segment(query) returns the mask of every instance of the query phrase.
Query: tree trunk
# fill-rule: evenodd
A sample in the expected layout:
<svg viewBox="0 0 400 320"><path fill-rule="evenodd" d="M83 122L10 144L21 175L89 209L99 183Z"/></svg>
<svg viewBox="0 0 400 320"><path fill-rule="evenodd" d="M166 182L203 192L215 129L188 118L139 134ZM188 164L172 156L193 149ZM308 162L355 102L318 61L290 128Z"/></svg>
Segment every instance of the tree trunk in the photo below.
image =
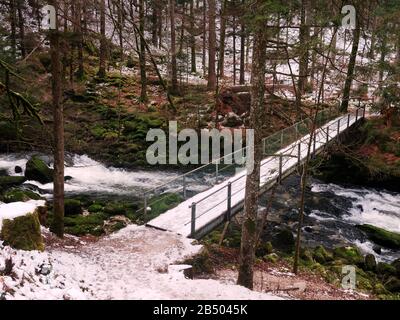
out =
<svg viewBox="0 0 400 320"><path fill-rule="evenodd" d="M83 52L83 43L82 22L82 9L81 0L75 0L76 2L75 10L76 18L76 31L78 38L78 45L77 43L78 51L78 65L77 78L79 79L83 79L84 75L84 71Z"/></svg>
<svg viewBox="0 0 400 320"><path fill-rule="evenodd" d="M158 43L158 16L157 9L156 4L157 6L156 0L152 0L151 5L152 3L152 13L151 17L152 29L152 43L154 47L156 47Z"/></svg>
<svg viewBox="0 0 400 320"><path fill-rule="evenodd" d="M99 0L100 4L100 32L101 36L100 40L99 65L99 69L98 74L99 78L104 79L106 76L106 67L107 45L107 41L105 31L105 0Z"/></svg>
<svg viewBox="0 0 400 320"><path fill-rule="evenodd" d="M220 37L219 56L218 67L219 73L219 77L222 78L224 77L224 73L225 49L226 27L226 16L227 0L223 0L223 2L220 19L221 19Z"/></svg>
<svg viewBox="0 0 400 320"><path fill-rule="evenodd" d="M216 4L215 0L208 0L209 7L208 10L209 27L208 48L208 84L207 86L209 90L216 90L216 73L215 69L216 65L216 29L215 22L216 8Z"/></svg>
<svg viewBox="0 0 400 320"><path fill-rule="evenodd" d="M192 74L197 72L196 59L196 40L194 34L195 30L195 25L194 6L194 0L190 0L190 9L189 7L190 13L190 38L191 58L191 70Z"/></svg>
<svg viewBox="0 0 400 320"><path fill-rule="evenodd" d="M241 33L240 38L241 42L240 53L240 68L239 83L240 85L244 85L245 83L245 43L246 39L245 30L245 25L243 21L241 24ZM242 0L242 4L244 4L244 0Z"/></svg>
<svg viewBox="0 0 400 320"><path fill-rule="evenodd" d="M177 71L176 46L176 40L175 19L175 0L169 0L170 14L171 36L171 90L172 94L176 94L178 91Z"/></svg>
<svg viewBox="0 0 400 320"><path fill-rule="evenodd" d="M233 44L233 84L236 85L236 29L237 25L236 24L236 18L237 17L233 16L233 29L232 34L233 40L232 38ZM234 1L233 5L235 5L235 0L232 1Z"/></svg>
<svg viewBox="0 0 400 320"><path fill-rule="evenodd" d="M62 99L60 51L58 21L56 21L56 30L50 30L50 38L52 74L52 89L53 111L53 116L54 152L54 188L53 197L54 195L53 206L54 218L51 230L58 236L62 238L64 233L64 127ZM57 9L57 1L52 1L53 6Z"/></svg>
<svg viewBox="0 0 400 320"><path fill-rule="evenodd" d="M203 71L203 75L206 76L207 69L206 62L206 49L207 29L206 25L207 21L207 0L203 0L203 28L202 55L202 61Z"/></svg>
<svg viewBox="0 0 400 320"><path fill-rule="evenodd" d="M147 95L147 88L146 67L146 56L144 39L140 38L140 52L139 56L140 64L141 89L140 101L145 102L148 100ZM140 33L144 35L145 25L144 4L144 0L140 0L139 3L139 27Z"/></svg>
<svg viewBox="0 0 400 320"><path fill-rule="evenodd" d="M11 40L10 38L11 44L11 49L13 58L16 58L16 24L17 20L16 11L16 5L15 1L17 0L10 0L10 4L9 2L10 8L10 15L11 35Z"/></svg>
<svg viewBox="0 0 400 320"><path fill-rule="evenodd" d="M350 92L352 84L354 77L354 72L355 68L358 49L361 31L361 29L358 21L357 20L357 25L355 30L354 31L354 37L352 46L352 50L348 67L347 75L344 89L342 103L340 108L341 112L347 112L350 98Z"/></svg>
<svg viewBox="0 0 400 320"><path fill-rule="evenodd" d="M264 100L265 88L266 49L267 42L265 32L261 25L255 33L254 39L252 69L251 90L250 128L254 129L254 168L252 172L248 172L246 183L246 189L244 209L245 213L244 221L242 227L242 232L239 267L238 284L253 289L253 273L255 246L257 239L257 220L258 198L260 179L260 165L262 156L261 137L260 130L263 124L260 115L265 112Z"/></svg>
<svg viewBox="0 0 400 320"><path fill-rule="evenodd" d="M23 4L24 4L22 0L18 0L17 3L18 20L19 28L20 47L21 53L22 58L25 58L26 54L25 43L25 32L24 27L23 8Z"/></svg>

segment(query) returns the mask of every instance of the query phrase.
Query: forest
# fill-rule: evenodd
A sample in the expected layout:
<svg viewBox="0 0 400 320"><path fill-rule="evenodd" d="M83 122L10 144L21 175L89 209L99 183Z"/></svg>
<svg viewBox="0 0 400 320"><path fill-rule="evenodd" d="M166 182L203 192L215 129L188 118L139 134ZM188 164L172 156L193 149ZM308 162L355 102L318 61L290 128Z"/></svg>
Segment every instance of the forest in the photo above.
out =
<svg viewBox="0 0 400 320"><path fill-rule="evenodd" d="M313 300L399 300L400 289L400 1L392 0L0 0L0 300L150 299Z"/></svg>

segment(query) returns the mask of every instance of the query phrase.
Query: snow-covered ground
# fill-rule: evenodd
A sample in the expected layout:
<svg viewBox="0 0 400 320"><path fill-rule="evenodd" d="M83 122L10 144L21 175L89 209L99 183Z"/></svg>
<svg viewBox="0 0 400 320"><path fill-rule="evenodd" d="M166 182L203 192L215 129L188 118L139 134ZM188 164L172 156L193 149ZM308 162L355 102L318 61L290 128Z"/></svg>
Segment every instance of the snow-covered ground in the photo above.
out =
<svg viewBox="0 0 400 320"><path fill-rule="evenodd" d="M19 251L0 245L0 275L5 267L5 260L11 258L14 265L11 275L0 276L0 298L11 299L166 299L170 300L179 299L282 299L276 296L252 291L232 283L224 283L214 280L194 280L186 279L182 271L185 266L175 265L200 252L202 246L193 244L190 240L169 232L165 232L142 226L131 225L110 236L103 238L96 242L84 242L75 238L76 245L70 246L63 245L42 253Z"/></svg>

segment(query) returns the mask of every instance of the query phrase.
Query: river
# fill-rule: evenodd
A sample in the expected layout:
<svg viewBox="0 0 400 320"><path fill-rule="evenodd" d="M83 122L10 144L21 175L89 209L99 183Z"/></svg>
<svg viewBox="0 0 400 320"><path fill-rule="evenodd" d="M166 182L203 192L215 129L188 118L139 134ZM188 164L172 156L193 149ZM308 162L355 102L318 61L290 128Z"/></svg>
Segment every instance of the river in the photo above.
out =
<svg viewBox="0 0 400 320"><path fill-rule="evenodd" d="M362 232L354 226L358 224L371 224L392 231L400 233L400 195L389 191L348 185L325 184L311 177L310 186L307 190L307 199L305 209L305 217L303 231L304 241L310 245L323 244L331 248L340 244L355 244L365 253L373 253L377 256L378 260L387 261L400 257L400 252L382 249L379 255L376 246L365 238ZM115 198L119 197L136 199L140 198L140 194L146 190L157 186L167 181L179 176L179 172L160 170L137 170L133 171L109 167L84 155L67 155L65 175L73 178L65 183L65 190L68 197L77 194L86 194L94 197L103 196ZM297 210L299 194L299 177L293 176L284 181L282 186L277 189L269 217L271 228L283 222L295 229L295 225L298 218ZM24 170L27 161L32 154L0 154L0 169L11 175L15 175L15 166L19 166ZM205 189L211 185L212 175L198 175L188 179L188 192L198 192ZM43 185L34 181L28 181L24 184L41 193L45 197L51 199L52 184ZM168 190L172 192L178 190L180 186L176 183L171 185ZM260 200L264 203L269 200L267 194ZM51 162L46 156L41 155L51 166Z"/></svg>

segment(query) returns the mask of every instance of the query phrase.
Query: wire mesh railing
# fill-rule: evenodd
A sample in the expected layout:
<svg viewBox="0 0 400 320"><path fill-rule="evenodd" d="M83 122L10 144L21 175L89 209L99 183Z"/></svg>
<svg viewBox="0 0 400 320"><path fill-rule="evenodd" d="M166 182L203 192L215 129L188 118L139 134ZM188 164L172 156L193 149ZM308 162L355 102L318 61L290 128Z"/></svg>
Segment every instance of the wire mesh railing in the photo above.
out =
<svg viewBox="0 0 400 320"><path fill-rule="evenodd" d="M204 191L230 178L245 168L240 164L238 164L234 161L226 161L234 158L239 155L246 158L247 147L241 149L217 159L213 160L209 163L167 181L162 184L147 190L142 194L143 200L143 206L138 209L138 212L143 212L145 215L151 207L163 201L169 197L171 193L177 193L181 195L183 199L187 199L188 197ZM264 156L274 155L273 154L296 141L300 138L310 133L312 126L312 120L307 118L273 134L267 137L262 140ZM319 111L317 118L317 126L321 126L328 121L338 116L339 112L334 107ZM198 187L200 181L201 187Z"/></svg>

